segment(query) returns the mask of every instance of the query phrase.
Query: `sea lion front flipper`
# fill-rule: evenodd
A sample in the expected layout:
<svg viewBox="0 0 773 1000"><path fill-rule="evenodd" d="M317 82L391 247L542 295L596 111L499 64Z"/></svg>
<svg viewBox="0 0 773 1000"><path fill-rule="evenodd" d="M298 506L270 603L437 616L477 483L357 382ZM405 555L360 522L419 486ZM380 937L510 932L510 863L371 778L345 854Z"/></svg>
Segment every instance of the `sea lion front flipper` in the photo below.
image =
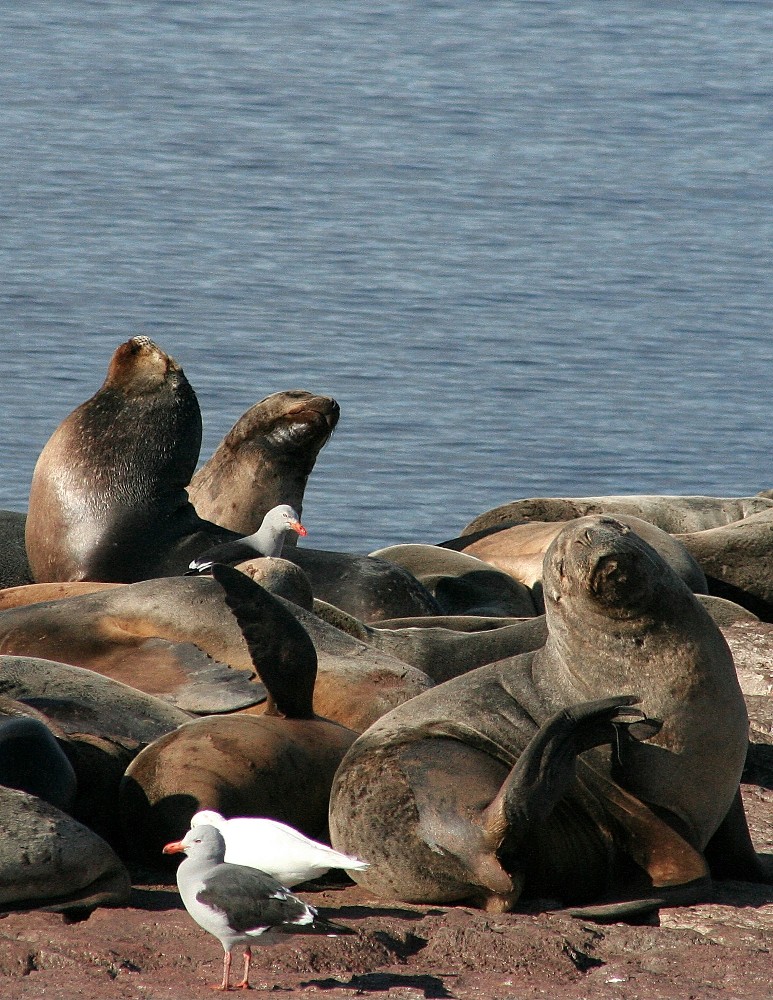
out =
<svg viewBox="0 0 773 1000"><path fill-rule="evenodd" d="M766 868L753 846L739 788L728 812L707 846L704 852L712 874L718 878L767 883L773 883L773 871Z"/></svg>
<svg viewBox="0 0 773 1000"><path fill-rule="evenodd" d="M590 748L614 742L618 734L617 726L632 725L637 727L636 738L645 738L653 735L661 728L659 723L645 718L642 713L629 707L638 699L632 696L620 696L575 705L560 711L543 724L521 754L496 797L482 815L481 823L488 835L491 847L498 848L506 834L511 847L524 837L530 827L545 820L566 793L575 776L577 756Z"/></svg>

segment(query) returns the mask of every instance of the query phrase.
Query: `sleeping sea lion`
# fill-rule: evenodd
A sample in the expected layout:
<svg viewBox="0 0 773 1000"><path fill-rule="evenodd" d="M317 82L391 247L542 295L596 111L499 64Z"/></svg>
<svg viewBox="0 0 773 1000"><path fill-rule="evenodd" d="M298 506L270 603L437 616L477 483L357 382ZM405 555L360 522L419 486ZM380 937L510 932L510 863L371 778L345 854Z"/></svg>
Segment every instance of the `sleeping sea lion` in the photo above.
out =
<svg viewBox="0 0 773 1000"><path fill-rule="evenodd" d="M62 663L34 657L0 656L0 705L15 704L15 711L30 715L46 727L69 762L75 778L75 786L67 766L59 765L45 776L44 782L56 784L47 797L59 797L54 803L114 845L121 847L122 833L117 824L118 788L125 769L137 753L163 735L190 720L191 716L165 702L91 671ZM42 743L38 743L37 759L41 759ZM34 787L24 786L30 792Z"/></svg>
<svg viewBox="0 0 773 1000"><path fill-rule="evenodd" d="M477 517L463 529L462 536L474 536L478 533L524 520L559 521L592 513L607 513L617 517L632 515L649 522L677 538L700 566L706 577L709 593L739 603L765 620L773 621L773 491L765 491L753 497L662 496L656 495L607 496L578 498L534 498L515 501L493 509Z"/></svg>
<svg viewBox="0 0 773 1000"><path fill-rule="evenodd" d="M0 653L42 657L68 662L103 674L167 701L186 711L209 714L246 710L263 712L265 687L254 679L253 661L237 622L227 610L223 589L209 577L176 576L105 588L99 592L0 611ZM424 672L347 635L301 607L272 596L255 584L262 596L262 611L270 619L277 607L288 607L311 636L320 662L314 694L315 711L360 732L383 713L433 684Z"/></svg>
<svg viewBox="0 0 773 1000"><path fill-rule="evenodd" d="M131 886L128 872L112 848L94 832L46 801L23 791L0 786L0 911L39 909L62 913L71 919L84 919L96 906L121 906L128 904Z"/></svg>
<svg viewBox="0 0 773 1000"><path fill-rule="evenodd" d="M634 516L646 521L671 534L690 533L732 523L773 507L773 499L762 495L750 497L726 497L663 495L610 495L578 498L553 497L520 499L498 506L476 517L462 530L461 535L468 535L495 527L501 527L524 521L565 521L595 513L605 513L617 517L621 515Z"/></svg>
<svg viewBox="0 0 773 1000"><path fill-rule="evenodd" d="M475 556L509 574L530 588L541 586L543 559L551 542L568 521L541 522L532 521L505 527L494 527L442 543L442 547L446 547ZM708 593L706 577L701 568L682 543L663 530L642 519L629 515L615 515L619 521L627 525L654 548L695 593Z"/></svg>
<svg viewBox="0 0 773 1000"><path fill-rule="evenodd" d="M263 816L285 822L314 837L325 831L329 792L335 770L358 733L314 714L313 696L318 660L312 640L291 612L236 569L215 564L212 575L225 592L225 600L244 634L255 668L270 693L265 715L209 716L183 726L147 747L128 767L121 789L121 809L132 826L137 850L150 859L157 857L163 845L186 832L194 812L211 808L226 815ZM272 604L270 617L265 614L261 605Z"/></svg>
<svg viewBox="0 0 773 1000"><path fill-rule="evenodd" d="M335 849L368 857L371 867L355 876L368 890L409 901L444 902L467 900L490 909L510 909L521 896L551 898L571 903L635 897L643 892L664 901L680 889L704 885L709 869L705 854L716 836L734 845L725 855L737 874L760 875L740 802L739 783L747 746L748 718L728 647L716 626L687 587L648 544L621 522L594 515L570 522L553 541L546 555L543 580L549 636L543 649L479 668L431 689L383 717L355 742L338 770L331 795L330 832ZM646 719L643 732L625 724L625 706L634 700Z"/></svg>
<svg viewBox="0 0 773 1000"><path fill-rule="evenodd" d="M269 395L246 411L225 437L209 460L195 473L188 488L188 494L199 515L240 535L248 535L257 530L266 512L277 504L289 503L301 516L305 487L318 455L331 436L340 416L340 408L334 398L314 394L304 390L289 390ZM289 538L285 544L294 544L296 540Z"/></svg>
<svg viewBox="0 0 773 1000"><path fill-rule="evenodd" d="M17 789L39 797L67 813L74 804L77 787L77 777L70 761L51 730L41 718L17 701L2 696L0 700L0 785Z"/></svg>
<svg viewBox="0 0 773 1000"><path fill-rule="evenodd" d="M537 609L529 587L481 559L464 552L456 552L442 546L415 543L394 545L371 552L371 556L387 560L405 568L430 592L446 615L463 615L525 617L536 615Z"/></svg>

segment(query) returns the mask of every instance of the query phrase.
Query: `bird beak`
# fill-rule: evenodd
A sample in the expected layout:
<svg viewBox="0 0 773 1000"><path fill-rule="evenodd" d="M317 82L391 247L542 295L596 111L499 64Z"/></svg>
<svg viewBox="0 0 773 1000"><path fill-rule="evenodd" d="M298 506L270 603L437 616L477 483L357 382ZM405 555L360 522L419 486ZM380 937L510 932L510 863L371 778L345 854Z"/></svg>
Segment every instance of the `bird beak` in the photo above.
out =
<svg viewBox="0 0 773 1000"><path fill-rule="evenodd" d="M305 536L308 534L307 529L298 521L290 522L290 527L295 531L301 536Z"/></svg>
<svg viewBox="0 0 773 1000"><path fill-rule="evenodd" d="M162 850L162 853L166 854L179 853L184 852L186 848L184 848L181 840L176 842L172 842L165 845Z"/></svg>

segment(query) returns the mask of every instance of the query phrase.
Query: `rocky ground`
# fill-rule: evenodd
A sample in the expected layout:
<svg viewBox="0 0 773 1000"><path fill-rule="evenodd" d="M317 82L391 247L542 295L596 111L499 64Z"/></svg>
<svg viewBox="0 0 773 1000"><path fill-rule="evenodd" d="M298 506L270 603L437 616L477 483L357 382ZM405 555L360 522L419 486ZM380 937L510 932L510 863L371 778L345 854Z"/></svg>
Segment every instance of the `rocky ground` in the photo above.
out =
<svg viewBox="0 0 773 1000"><path fill-rule="evenodd" d="M332 1000L355 997L386 997L395 1000L448 997L460 1000L510 1000L555 996L567 1000L661 1000L711 1000L769 1000L773 992L773 886L717 882L711 903L664 910L654 924L639 926L617 924L602 926L556 913L490 915L463 907L415 906L375 899L356 886L333 886L298 893L332 918L353 927L357 935L337 938L296 938L275 947L255 950L252 979L255 989L279 994L302 994ZM0 999L123 1000L184 1000L211 995L209 986L221 980L222 950L217 940L196 926L183 908L173 883L138 876L129 908L98 910L86 921L67 925L61 916L39 912L9 914L0 919ZM760 852L773 856L773 792L766 778L762 784L744 785L744 797L755 844Z"/></svg>

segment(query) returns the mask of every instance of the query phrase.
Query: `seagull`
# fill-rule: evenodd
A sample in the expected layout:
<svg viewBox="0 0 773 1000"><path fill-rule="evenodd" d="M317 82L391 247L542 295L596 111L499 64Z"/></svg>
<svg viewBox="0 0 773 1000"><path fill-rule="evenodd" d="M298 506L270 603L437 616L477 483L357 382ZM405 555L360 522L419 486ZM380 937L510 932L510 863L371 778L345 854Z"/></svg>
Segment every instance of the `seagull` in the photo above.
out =
<svg viewBox="0 0 773 1000"><path fill-rule="evenodd" d="M244 945L244 976L235 988L249 989L249 973L252 945L276 944L283 934L324 934L330 936L355 933L351 928L332 923L319 916L317 910L294 895L277 880L256 869L224 862L225 842L220 832L213 826L202 825L188 831L184 839L164 845L163 854L182 853L187 855L177 870L177 883L183 903L193 920L219 940L224 950L223 975L221 984L212 987L227 992L230 988L231 951L238 945Z"/></svg>
<svg viewBox="0 0 773 1000"><path fill-rule="evenodd" d="M274 507L266 513L259 529L253 534L222 543L207 550L190 562L186 575L193 575L207 572L216 563L231 565L256 557L280 557L283 546L285 533L292 530L301 536L307 536L307 529L301 524L298 514L290 505L283 504Z"/></svg>
<svg viewBox="0 0 773 1000"><path fill-rule="evenodd" d="M370 867L368 863L358 858L340 853L329 846L310 839L292 827L268 818L241 817L226 819L213 809L196 812L191 820L191 829L208 824L219 830L225 841L225 858L227 862L259 869L277 879L282 885L291 887L315 878L333 868L360 870Z"/></svg>

